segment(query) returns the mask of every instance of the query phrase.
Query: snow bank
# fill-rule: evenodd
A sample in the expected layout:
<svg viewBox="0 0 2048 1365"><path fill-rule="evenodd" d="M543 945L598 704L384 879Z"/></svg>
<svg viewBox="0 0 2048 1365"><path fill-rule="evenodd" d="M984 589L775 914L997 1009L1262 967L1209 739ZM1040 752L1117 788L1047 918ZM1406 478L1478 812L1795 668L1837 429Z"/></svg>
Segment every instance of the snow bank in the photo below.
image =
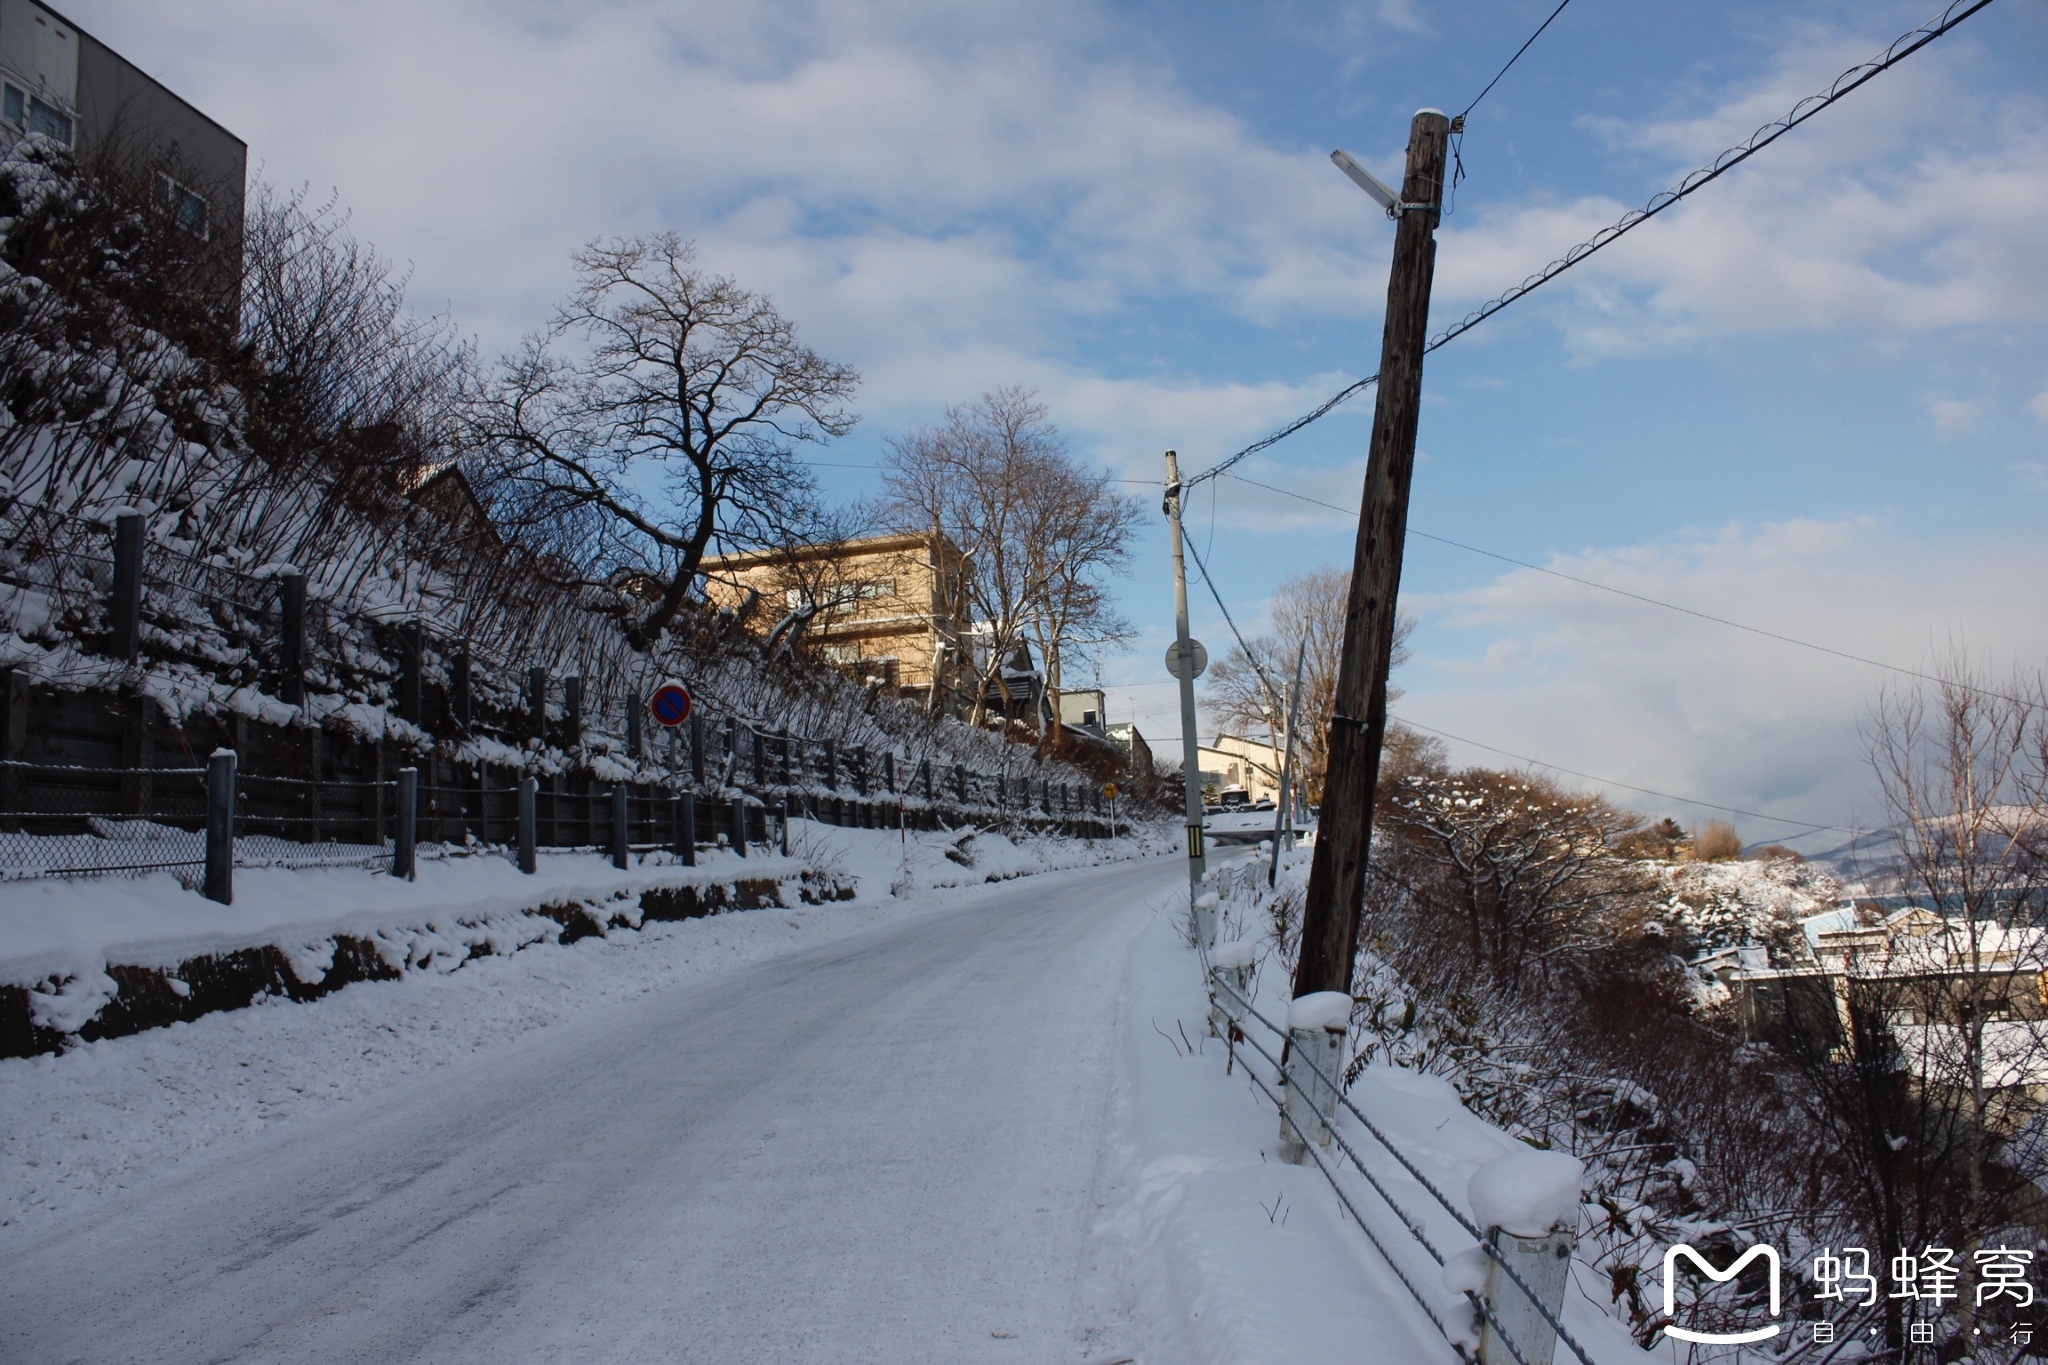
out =
<svg viewBox="0 0 2048 1365"><path fill-rule="evenodd" d="M1342 1031L1348 1029L1353 1005L1352 997L1341 992L1327 991L1313 993L1296 998L1289 1004L1288 1021L1290 1029L1323 1029L1331 1031Z"/></svg>
<svg viewBox="0 0 2048 1365"><path fill-rule="evenodd" d="M1238 940L1219 944L1210 952L1211 965L1219 969L1235 969L1251 966L1257 958L1260 945L1254 940Z"/></svg>
<svg viewBox="0 0 2048 1365"><path fill-rule="evenodd" d="M541 852L536 875L522 875L508 859L494 854L434 857L424 849L413 882L360 868L243 868L236 871L234 904L210 902L166 872L133 878L57 879L0 883L0 984L32 986L54 979L93 977L112 964L168 967L198 956L275 944L310 967L325 942L340 934L369 938L394 928L487 917L676 885L708 886L743 879L796 880L807 870L804 861L704 850L696 868L683 867L667 855L651 855L624 871L613 868L604 854Z"/></svg>
<svg viewBox="0 0 2048 1365"><path fill-rule="evenodd" d="M1507 1155L1481 1166L1468 1181L1468 1200L1474 1220L1486 1229L1498 1228L1515 1236L1542 1237L1558 1224L1573 1225L1580 1202L1584 1169L1578 1160L1562 1152L1532 1149Z"/></svg>

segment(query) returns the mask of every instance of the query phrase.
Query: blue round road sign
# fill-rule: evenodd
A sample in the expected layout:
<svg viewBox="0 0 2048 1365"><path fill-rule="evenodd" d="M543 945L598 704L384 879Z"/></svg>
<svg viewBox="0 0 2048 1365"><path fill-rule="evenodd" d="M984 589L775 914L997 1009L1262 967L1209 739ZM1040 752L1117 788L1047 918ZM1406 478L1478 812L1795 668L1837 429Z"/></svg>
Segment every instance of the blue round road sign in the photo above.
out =
<svg viewBox="0 0 2048 1365"><path fill-rule="evenodd" d="M650 698L649 705L653 717L659 724L670 727L681 725L688 719L692 708L692 699L688 690L679 681L669 680L657 687Z"/></svg>

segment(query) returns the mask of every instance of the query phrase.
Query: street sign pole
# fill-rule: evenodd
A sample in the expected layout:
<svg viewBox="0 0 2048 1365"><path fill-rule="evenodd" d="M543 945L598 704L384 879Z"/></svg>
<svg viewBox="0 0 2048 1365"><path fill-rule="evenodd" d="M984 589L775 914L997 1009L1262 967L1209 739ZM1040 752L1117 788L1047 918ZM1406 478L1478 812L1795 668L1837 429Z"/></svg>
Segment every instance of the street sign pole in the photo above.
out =
<svg viewBox="0 0 2048 1365"><path fill-rule="evenodd" d="M1190 637L1188 601L1182 537L1181 492L1176 451L1165 453L1166 470L1165 511L1170 523L1176 618L1176 650L1182 730L1184 792L1189 878L1191 902L1200 895L1205 868L1202 796L1194 685L1196 644Z"/></svg>

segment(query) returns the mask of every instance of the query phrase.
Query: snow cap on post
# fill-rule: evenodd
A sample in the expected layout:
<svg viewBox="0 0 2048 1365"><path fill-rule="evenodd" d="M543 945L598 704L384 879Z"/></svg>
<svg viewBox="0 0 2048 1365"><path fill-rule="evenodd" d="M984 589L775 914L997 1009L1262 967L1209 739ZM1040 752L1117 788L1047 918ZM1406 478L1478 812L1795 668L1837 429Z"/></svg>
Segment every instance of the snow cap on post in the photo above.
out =
<svg viewBox="0 0 2048 1365"><path fill-rule="evenodd" d="M1220 898L1214 893L1205 893L1194 902L1197 909L1214 909L1220 906Z"/></svg>
<svg viewBox="0 0 2048 1365"><path fill-rule="evenodd" d="M1232 969L1248 967L1255 961L1258 949L1254 941L1238 940L1217 945L1210 953L1211 965L1219 969Z"/></svg>
<svg viewBox="0 0 2048 1365"><path fill-rule="evenodd" d="M1506 1155L1480 1167L1468 1181L1468 1199L1474 1220L1488 1230L1496 1228L1513 1236L1535 1238L1546 1236L1554 1227L1574 1225L1581 1197L1584 1168L1578 1160L1562 1152L1531 1149Z"/></svg>
<svg viewBox="0 0 2048 1365"><path fill-rule="evenodd" d="M1348 1029L1353 1003L1352 997L1342 992L1325 991L1311 993L1294 999L1289 1005L1288 1022L1289 1028L1307 1030L1320 1029L1338 1033Z"/></svg>

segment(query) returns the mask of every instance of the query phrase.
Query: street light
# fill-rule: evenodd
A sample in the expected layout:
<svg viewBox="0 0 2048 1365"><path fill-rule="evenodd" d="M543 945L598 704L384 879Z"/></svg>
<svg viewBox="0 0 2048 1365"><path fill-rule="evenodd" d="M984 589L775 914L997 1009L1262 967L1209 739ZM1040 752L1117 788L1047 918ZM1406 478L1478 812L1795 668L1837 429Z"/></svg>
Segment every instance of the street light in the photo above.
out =
<svg viewBox="0 0 2048 1365"><path fill-rule="evenodd" d="M1331 152L1331 160L1348 178L1384 209L1389 218L1397 218L1403 213L1412 209L1435 208L1435 204L1403 203L1395 191L1370 173L1367 169L1348 153L1340 149Z"/></svg>

